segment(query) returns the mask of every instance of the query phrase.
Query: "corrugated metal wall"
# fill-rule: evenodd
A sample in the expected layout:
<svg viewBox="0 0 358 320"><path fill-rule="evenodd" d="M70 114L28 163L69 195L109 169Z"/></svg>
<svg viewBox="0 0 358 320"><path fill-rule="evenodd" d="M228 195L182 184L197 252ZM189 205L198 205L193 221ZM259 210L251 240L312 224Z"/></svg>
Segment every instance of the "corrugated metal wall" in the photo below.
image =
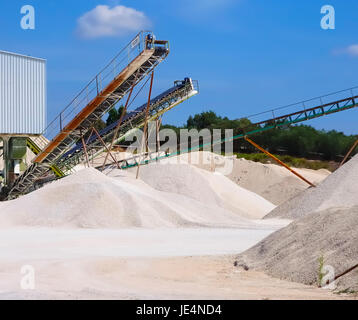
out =
<svg viewBox="0 0 358 320"><path fill-rule="evenodd" d="M0 51L0 134L39 134L43 132L46 122L46 60Z"/></svg>

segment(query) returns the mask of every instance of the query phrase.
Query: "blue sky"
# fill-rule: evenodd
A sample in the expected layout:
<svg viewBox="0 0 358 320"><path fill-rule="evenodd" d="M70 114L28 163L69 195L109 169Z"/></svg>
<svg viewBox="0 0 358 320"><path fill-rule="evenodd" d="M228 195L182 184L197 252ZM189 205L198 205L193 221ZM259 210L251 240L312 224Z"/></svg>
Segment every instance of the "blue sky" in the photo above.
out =
<svg viewBox="0 0 358 320"><path fill-rule="evenodd" d="M47 59L48 77L48 113L50 118L54 117L76 94L136 33L136 26L146 26L156 34L157 38L169 40L171 45L171 55L157 68L154 94L159 93L171 86L174 80L189 76L200 81L200 95L166 114L164 119L166 123L183 124L189 115L207 110L214 110L220 115L236 118L358 85L357 73L358 67L358 36L358 2L354 0L306 0L302 1L264 0L195 0L112 1L78 0L67 1L21 0L7 1L1 0L0 5L0 49L40 57ZM83 30L78 24L78 19L99 5L107 5L110 10L119 5L135 10L135 15L121 31L114 29L114 34L104 28L103 35L84 34L97 29ZM356 119L358 109L307 122L317 128L334 129L350 134L358 134ZM28 4L33 5L36 11L36 30L22 30L20 26L20 7ZM327 4L334 6L336 13L336 30L321 30L321 7ZM145 101L138 100L138 105Z"/></svg>

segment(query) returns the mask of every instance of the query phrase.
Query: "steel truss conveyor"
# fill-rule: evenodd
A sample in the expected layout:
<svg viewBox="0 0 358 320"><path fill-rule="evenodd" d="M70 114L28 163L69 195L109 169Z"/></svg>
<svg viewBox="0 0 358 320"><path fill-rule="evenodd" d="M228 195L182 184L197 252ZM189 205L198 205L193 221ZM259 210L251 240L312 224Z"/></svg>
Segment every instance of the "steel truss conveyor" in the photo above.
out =
<svg viewBox="0 0 358 320"><path fill-rule="evenodd" d="M186 78L182 81L175 81L174 86L152 99L150 102L148 119L152 120L157 118L177 105L197 94L199 90L197 81L187 78ZM68 171L76 165L83 162L86 158L86 153L89 155L95 154L93 157L105 150L103 142L108 143L112 140L119 122L119 120L100 131L99 132L100 139L95 135L90 136L86 142L86 150L84 150L83 143L79 142L69 151L64 154L61 159L57 162L57 166L64 172ZM133 130L144 126L147 104L147 102L140 107L127 113L123 118L119 128L115 143L124 140L127 134Z"/></svg>
<svg viewBox="0 0 358 320"><path fill-rule="evenodd" d="M140 32L75 98L59 115L48 127L43 134L51 139L44 149L39 152L32 164L14 183L7 194L7 199L13 199L20 195L28 192L37 180L47 175L59 159L81 139L93 125L119 101L128 93L130 89L150 73L162 61L166 58L169 52L169 45L168 41L156 40L155 36L150 32ZM34 143L39 145L35 138Z"/></svg>
<svg viewBox="0 0 358 320"><path fill-rule="evenodd" d="M358 87L349 89L329 95L320 97L310 100L284 107L271 110L245 118L248 119L260 116L266 117L269 119L261 121L254 122L249 126L240 130L241 132L234 136L228 137L208 143L202 144L198 144L193 147L185 149L178 148L178 151L155 157L148 160L144 160L140 162L135 161L133 164L127 164L126 159L120 162L124 164L120 168L125 169L137 166L138 164L143 165L173 156L190 152L214 145L220 144L238 139L240 139L259 133L276 128L285 127L324 116L351 109L358 107L358 95L353 95L353 90L357 90ZM323 103L323 99L337 94L350 96L347 98L341 99L326 103ZM291 109L296 109L296 111L276 116L274 115L290 108ZM316 106L307 108L305 104L316 104ZM272 117L267 117L269 113ZM297 110L300 105L300 109L298 112Z"/></svg>

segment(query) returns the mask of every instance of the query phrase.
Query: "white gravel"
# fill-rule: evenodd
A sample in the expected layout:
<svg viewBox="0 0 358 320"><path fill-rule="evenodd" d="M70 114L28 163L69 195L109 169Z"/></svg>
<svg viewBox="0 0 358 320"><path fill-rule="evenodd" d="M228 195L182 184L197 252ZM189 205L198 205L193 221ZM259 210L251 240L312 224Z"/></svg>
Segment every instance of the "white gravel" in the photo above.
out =
<svg viewBox="0 0 358 320"><path fill-rule="evenodd" d="M264 164L247 160L242 158L230 157L226 157L208 152L193 152L189 155L185 154L164 161L175 164L182 164L189 163L197 167L205 170L211 172L215 171L224 175L238 185L259 195L275 205L279 205L299 194L308 188L308 184L297 177L283 167L275 164ZM329 171L324 169L316 170L301 168L293 168L308 180L317 185L323 181L330 173Z"/></svg>
<svg viewBox="0 0 358 320"><path fill-rule="evenodd" d="M279 206L267 215L265 218L273 218L296 219L317 212L332 208L349 208L358 205L358 156L356 156L329 176L320 184L315 188L310 188L300 194L294 198Z"/></svg>
<svg viewBox="0 0 358 320"><path fill-rule="evenodd" d="M251 219L260 219L276 207L267 200L260 196L236 184L219 172L209 172L187 164L160 164L153 164L141 167L140 172L140 179L157 190L185 196L206 204L222 208L238 214L239 216Z"/></svg>
<svg viewBox="0 0 358 320"><path fill-rule="evenodd" d="M318 285L319 265L319 259L324 258L324 265L332 267L335 276L339 275L358 264L358 206L347 209L328 209L317 213L311 214L292 223L288 226L272 234L238 257L239 265L247 265L251 269L263 271L277 278L313 285ZM336 284L337 290L358 291L358 268L337 280Z"/></svg>

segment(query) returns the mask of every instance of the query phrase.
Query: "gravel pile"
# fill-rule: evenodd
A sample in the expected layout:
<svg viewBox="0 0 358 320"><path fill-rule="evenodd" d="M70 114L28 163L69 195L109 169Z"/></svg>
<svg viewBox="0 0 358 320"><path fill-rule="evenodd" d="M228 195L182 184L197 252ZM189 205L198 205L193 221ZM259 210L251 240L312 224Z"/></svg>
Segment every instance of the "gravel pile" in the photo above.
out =
<svg viewBox="0 0 358 320"><path fill-rule="evenodd" d="M315 188L310 188L304 191L297 196L274 209L264 218L272 218L297 219L313 213L325 210L331 208L343 209L358 205L358 155L357 155L343 166L329 176L320 184Z"/></svg>
<svg viewBox="0 0 358 320"><path fill-rule="evenodd" d="M278 217L296 220L288 226L274 233L238 257L238 264L251 268L264 271L273 276L284 279L307 284L317 284L319 277L319 258L323 259L325 264L333 267L336 275L339 275L358 264L358 155L325 179L318 187L309 189L271 212L266 218ZM358 268L337 280L338 290L349 291L358 291Z"/></svg>
<svg viewBox="0 0 358 320"><path fill-rule="evenodd" d="M226 157L209 152L201 151L188 154L184 154L166 161L175 164L189 163L199 168L209 171L214 171L222 173L236 184L261 196L275 205L279 205L296 196L310 186L283 167L275 164L264 164L247 160L242 158L230 157ZM313 183L317 185L327 177L331 173L326 169L315 170L300 168L293 168L299 173Z"/></svg>
<svg viewBox="0 0 358 320"><path fill-rule="evenodd" d="M155 228L168 227L172 228L193 227L252 227L256 226L255 222L246 219L244 210L234 212L218 206L208 201L206 196L202 201L181 194L156 190L149 185L119 170L112 172L113 177L107 176L91 168L80 171L15 200L0 203L0 228L6 228L14 226L41 227L86 228ZM199 192L205 193L206 187L204 183L203 189L197 186ZM249 190L243 196L248 197ZM234 184L233 188L240 188Z"/></svg>
<svg viewBox="0 0 358 320"><path fill-rule="evenodd" d="M206 204L216 206L234 212L243 217L251 219L261 219L276 207L273 204L259 195L236 184L219 172L210 172L193 166L188 164L169 164L159 163L140 167L140 179L157 190L176 194L180 194ZM136 172L136 168L129 171Z"/></svg>
<svg viewBox="0 0 358 320"><path fill-rule="evenodd" d="M325 265L333 266L336 277L352 267L358 264L358 205L348 209L329 209L307 216L292 223L288 226L272 234L250 249L239 255L237 262L239 266L246 266L250 269L260 270L278 278L311 285L319 284L319 258L323 259ZM343 291L358 292L358 269L354 270L336 281L337 290Z"/></svg>

